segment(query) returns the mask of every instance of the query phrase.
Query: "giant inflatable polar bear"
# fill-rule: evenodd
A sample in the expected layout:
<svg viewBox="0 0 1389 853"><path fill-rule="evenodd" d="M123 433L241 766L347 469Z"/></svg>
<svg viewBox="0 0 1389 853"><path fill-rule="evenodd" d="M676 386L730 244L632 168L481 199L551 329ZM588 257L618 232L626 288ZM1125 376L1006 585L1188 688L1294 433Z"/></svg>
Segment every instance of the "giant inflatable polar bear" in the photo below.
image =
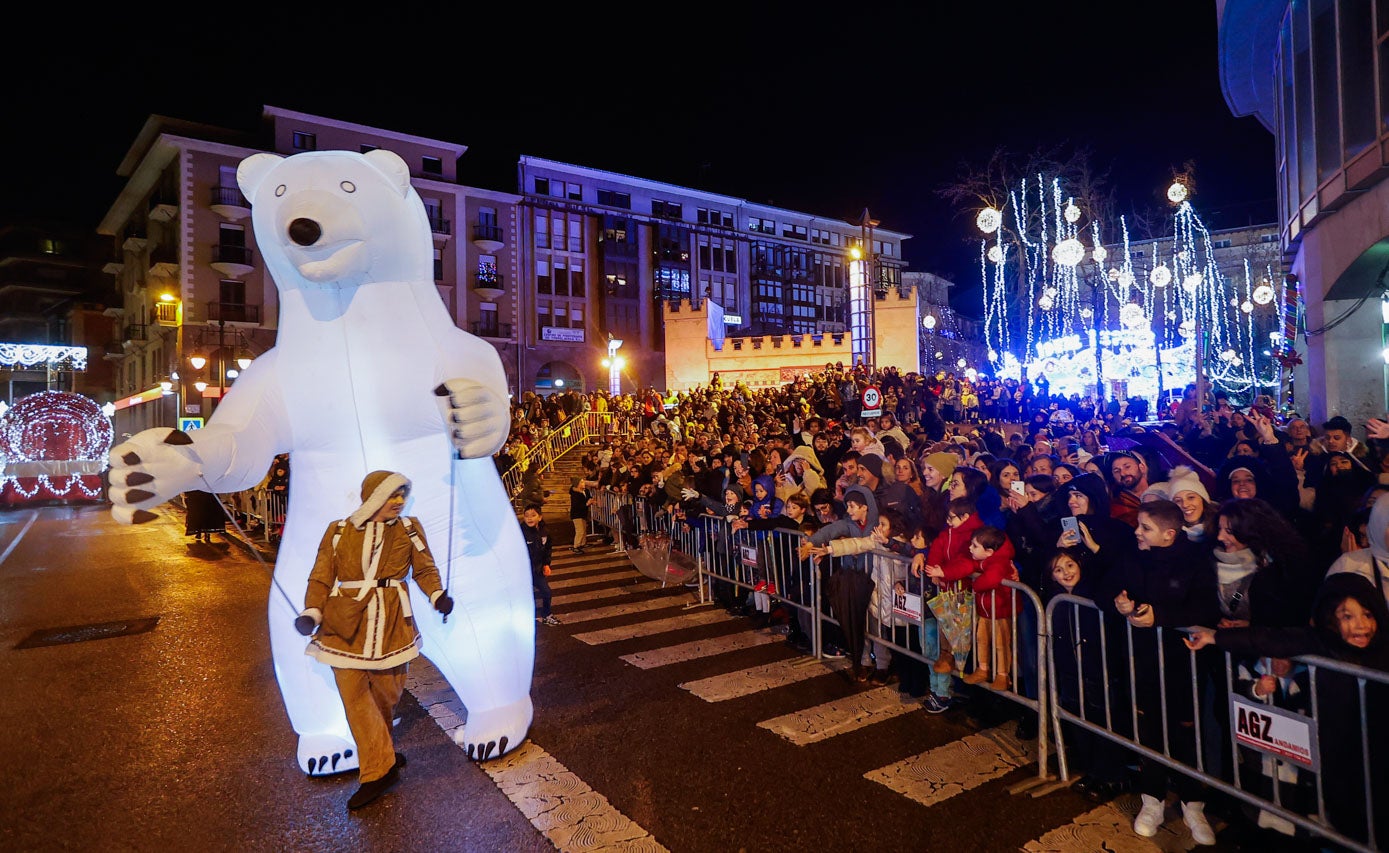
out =
<svg viewBox="0 0 1389 853"><path fill-rule="evenodd" d="M305 641L293 628L321 536L332 521L347 517L360 503L360 483L373 470L399 471L414 483L408 513L419 518L456 607L445 623L413 583L409 586L425 655L440 670L468 710L458 741L476 760L497 756L521 745L532 721L530 690L534 656L535 608L528 558L521 532L491 456L505 442L510 420L505 374L494 348L453 325L433 281L432 237L425 210L401 158L383 149L360 154L342 151L250 156L238 166L239 186L252 205L255 240L280 292L278 343L243 372L205 427L188 434L163 428L144 431L111 450L111 498L116 520L136 524L156 517L149 510L186 490L230 493L255 486L278 453L291 452L291 482L287 519L274 572L283 595L271 591L269 629L277 677L290 720L299 737L298 760L313 775L356 769L356 753L331 670L304 653Z"/></svg>

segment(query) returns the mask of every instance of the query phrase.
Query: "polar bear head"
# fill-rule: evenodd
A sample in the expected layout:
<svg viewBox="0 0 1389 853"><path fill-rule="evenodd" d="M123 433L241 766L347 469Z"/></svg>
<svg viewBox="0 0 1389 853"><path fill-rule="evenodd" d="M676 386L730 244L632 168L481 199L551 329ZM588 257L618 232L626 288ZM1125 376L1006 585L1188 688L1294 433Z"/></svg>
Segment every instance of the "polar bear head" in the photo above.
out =
<svg viewBox="0 0 1389 853"><path fill-rule="evenodd" d="M239 187L252 206L256 244L279 289L306 288L351 288L370 282L432 281L432 237L424 206L410 182L409 168L397 154L379 149L362 154L346 151L308 152L286 157L261 152L242 161L237 172Z"/></svg>

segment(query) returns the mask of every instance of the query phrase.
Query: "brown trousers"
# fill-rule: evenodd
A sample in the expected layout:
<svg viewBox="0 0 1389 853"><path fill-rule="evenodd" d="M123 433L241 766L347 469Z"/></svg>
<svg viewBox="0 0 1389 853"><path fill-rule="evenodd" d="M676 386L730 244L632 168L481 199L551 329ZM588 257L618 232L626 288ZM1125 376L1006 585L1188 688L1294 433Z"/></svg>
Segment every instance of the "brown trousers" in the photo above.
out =
<svg viewBox="0 0 1389 853"><path fill-rule="evenodd" d="M392 735L392 726L395 707L403 694L408 664L402 664L385 670L369 670L334 668L335 680L345 709L347 721L357 747L359 763L359 781L363 783L374 781L385 776L395 764L395 753Z"/></svg>

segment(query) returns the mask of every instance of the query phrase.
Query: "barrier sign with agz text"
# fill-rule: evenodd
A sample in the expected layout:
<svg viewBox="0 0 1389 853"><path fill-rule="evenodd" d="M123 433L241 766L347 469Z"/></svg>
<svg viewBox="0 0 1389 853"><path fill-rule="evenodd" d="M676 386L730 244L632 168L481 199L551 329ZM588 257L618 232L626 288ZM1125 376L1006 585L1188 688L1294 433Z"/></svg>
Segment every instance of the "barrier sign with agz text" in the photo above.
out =
<svg viewBox="0 0 1389 853"><path fill-rule="evenodd" d="M1231 700L1231 721L1234 726L1236 739L1238 743L1314 771L1319 771L1319 758L1316 723L1312 718L1232 695Z"/></svg>

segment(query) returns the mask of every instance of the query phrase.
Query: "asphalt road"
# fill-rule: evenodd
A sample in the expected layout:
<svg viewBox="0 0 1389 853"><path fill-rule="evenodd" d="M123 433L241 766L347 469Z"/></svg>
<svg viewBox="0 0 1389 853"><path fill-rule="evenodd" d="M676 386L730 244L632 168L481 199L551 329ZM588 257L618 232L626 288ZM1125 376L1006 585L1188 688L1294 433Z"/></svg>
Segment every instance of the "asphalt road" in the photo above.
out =
<svg viewBox="0 0 1389 853"><path fill-rule="evenodd" d="M608 548L573 557L557 547L554 608L563 625L537 626L536 719L527 745L501 760L471 764L449 737L467 714L425 660L414 666L396 735L410 761L397 788L360 813L344 810L356 774L308 780L296 767L295 742L275 685L264 624L269 579L266 569L239 545L189 541L176 511L140 528L119 527L99 505L0 511L0 684L0 782L0 847L6 850L530 850L815 851L1184 850L1193 846L1174 805L1157 839L1141 840L1129 831L1135 797L1097 806L1067 788L1036 798L1008 788L1037 775L1034 741L1015 741L1012 709L982 693L961 707L933 717L895 688L853 684L836 665L802 657L776 634L716 608L693 606L690 589L660 589ZM37 631L117 622L137 631L157 616L153 629L103 639L95 628L67 631L60 645L18 648Z"/></svg>

